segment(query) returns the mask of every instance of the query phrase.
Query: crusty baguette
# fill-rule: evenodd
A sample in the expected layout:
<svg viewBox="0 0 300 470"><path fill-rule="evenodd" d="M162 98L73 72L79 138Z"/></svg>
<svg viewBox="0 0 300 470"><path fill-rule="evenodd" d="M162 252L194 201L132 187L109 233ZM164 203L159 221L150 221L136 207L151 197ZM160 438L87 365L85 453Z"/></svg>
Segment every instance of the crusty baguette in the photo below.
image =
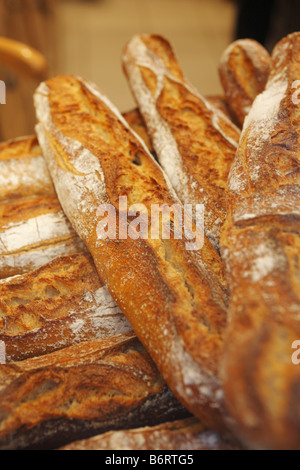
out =
<svg viewBox="0 0 300 470"><path fill-rule="evenodd" d="M105 240L97 236L97 226L102 219L98 212L100 204L108 203L115 207L118 226L119 216L119 199L121 195L128 198L128 207L141 202L149 213L153 204L172 206L176 203L180 207L178 200L163 172L145 146L106 97L92 84L82 79L70 76L58 76L40 85L35 95L35 104L39 123L36 128L40 144L47 161L59 198L66 214L92 255L98 272L119 307L128 319L137 335L148 350L171 389L187 408L205 421L209 425L222 429L226 428L222 388L218 375L219 360L222 353L222 341L226 320L227 293L222 275L223 267L219 256L206 237L202 250L188 251L185 238L177 239L171 234L170 240L161 237L157 239L128 237Z"/></svg>
<svg viewBox="0 0 300 470"><path fill-rule="evenodd" d="M5 240L5 245L10 253L3 253L0 259L2 282L0 282L0 340L5 342L7 362L18 361L44 354L84 341L127 332L131 327L100 280L91 257L63 213L60 205L44 158L36 137L30 136L2 143L0 147L0 165L7 184L0 187L1 194L0 211L0 237ZM16 239L17 234L23 249L11 253L10 246ZM54 233L61 236L53 243L52 237ZM38 237L41 244L37 244L33 238ZM76 254L67 256L69 249ZM135 118L136 125L139 118L138 113ZM41 231L45 235L41 241ZM14 266L9 265L13 258ZM36 222L41 218L41 223ZM32 249L27 248L33 245Z"/></svg>
<svg viewBox="0 0 300 470"><path fill-rule="evenodd" d="M186 419L169 422L150 427L116 431L111 431L88 439L75 442L63 447L58 450L71 451L122 450L157 450L174 450L178 451L189 450L242 450L237 444L229 441L217 433L205 427L197 418L191 417ZM192 463L190 459L186 456L181 456L180 463L184 464L184 457L187 463Z"/></svg>
<svg viewBox="0 0 300 470"><path fill-rule="evenodd" d="M23 274L39 268L57 257L86 252L86 248L72 228L65 216L56 195L54 187L41 149L35 136L29 136L0 143L0 279ZM131 110L125 117L139 134L147 141L147 135L140 115L137 110Z"/></svg>
<svg viewBox="0 0 300 470"><path fill-rule="evenodd" d="M205 96L205 99L215 108L219 109L222 113L226 115L228 119L232 120L232 116L230 112L228 104L225 95L207 95L209 96ZM227 177L225 177L226 182L227 181Z"/></svg>
<svg viewBox="0 0 300 470"><path fill-rule="evenodd" d="M55 196L55 190L44 158L36 136L27 136L14 139L0 143L0 202L5 202L30 196ZM127 112L123 113L124 118L137 134L144 140L150 151L153 151L151 143L144 123L138 109L134 109Z"/></svg>
<svg viewBox="0 0 300 470"><path fill-rule="evenodd" d="M140 113L138 109L137 108L126 112L122 113L123 116L129 125L139 137L143 140L147 147L150 152L153 153L154 151L146 126Z"/></svg>
<svg viewBox="0 0 300 470"><path fill-rule="evenodd" d="M36 137L30 136L4 142L0 144L0 279L22 274L38 268L49 262L57 257L70 254L86 252L86 248L72 228L64 214L57 198L53 184L44 158Z"/></svg>
<svg viewBox="0 0 300 470"><path fill-rule="evenodd" d="M111 297L106 288L100 280L90 255L85 253L57 258L37 270L18 276L0 282L0 340L5 342L6 350L6 362L18 361L45 354L70 346L83 341L92 340L124 333L131 330L130 325Z"/></svg>
<svg viewBox="0 0 300 470"><path fill-rule="evenodd" d="M84 342L56 352L19 362L0 365L0 450L36 449L55 449L76 440L86 438L109 430L157 424L165 420L180 419L188 415L167 387L147 353L132 332L107 339Z"/></svg>
<svg viewBox="0 0 300 470"><path fill-rule="evenodd" d="M267 50L259 43L252 39L239 39L230 44L225 50L222 55L219 66L219 75L225 94L227 103L233 119L242 128L245 119L251 108L253 102L257 95L261 93L264 89L270 73L271 65L271 57Z"/></svg>
<svg viewBox="0 0 300 470"><path fill-rule="evenodd" d="M122 56L124 69L132 91L145 122L157 157L182 203L205 205L205 233L216 248L218 248L220 231L226 216L225 187L229 171L235 155L240 133L237 127L218 109L213 106L192 87L184 76L170 45L164 38L154 35L134 36L125 48Z"/></svg>
<svg viewBox="0 0 300 470"><path fill-rule="evenodd" d="M39 196L52 196L56 193L51 179L40 148L37 141L36 137L30 136L0 143L0 202L34 195Z"/></svg>
<svg viewBox="0 0 300 470"><path fill-rule="evenodd" d="M299 106L293 102L294 82L300 75L299 57L300 49L300 34L296 33L283 39L274 49L272 57L273 65L265 91L257 97L246 119L237 156L230 175L228 192L229 212L221 240L222 250L227 269L231 293L228 334L225 343L222 369L228 406L236 422L238 433L248 446L256 448L300 448L300 412L298 404L300 385L300 368L292 362L292 343L300 338L299 316L300 312L300 156L300 129Z"/></svg>
<svg viewBox="0 0 300 470"><path fill-rule="evenodd" d="M31 196L15 199L0 203L0 277L1 279L25 273L42 266L56 257L86 251L86 248L73 229L62 210L55 194L52 196Z"/></svg>

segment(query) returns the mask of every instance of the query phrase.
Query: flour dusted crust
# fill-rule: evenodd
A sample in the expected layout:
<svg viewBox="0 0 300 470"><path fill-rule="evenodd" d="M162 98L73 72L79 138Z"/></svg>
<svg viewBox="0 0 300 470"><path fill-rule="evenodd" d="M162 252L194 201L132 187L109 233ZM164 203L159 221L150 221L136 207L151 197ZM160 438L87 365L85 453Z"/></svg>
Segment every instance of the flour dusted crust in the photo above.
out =
<svg viewBox="0 0 300 470"><path fill-rule="evenodd" d="M0 144L0 201L6 201L18 198L35 195L40 196L53 196L55 193L53 184L48 171L46 163L43 157L42 153L35 136L29 136L4 142Z"/></svg>
<svg viewBox="0 0 300 470"><path fill-rule="evenodd" d="M203 97L198 92L184 77L170 44L162 37L153 35L134 36L125 48L122 56L124 69L132 91L145 122L159 161L182 203L193 204L205 204L205 231L214 246L218 248L220 231L226 215L225 189L227 177L234 157L239 139L239 131L227 116Z"/></svg>
<svg viewBox="0 0 300 470"><path fill-rule="evenodd" d="M3 143L0 147L0 165L8 184L1 186L0 219L1 245L7 252L0 258L3 278L0 282L0 341L5 343L5 365L0 365L0 449L52 449L73 439L88 437L94 433L131 426L153 424L166 420L186 417L188 413L169 390L146 352L136 338L129 323L115 303L99 277L91 257L66 218L59 203L41 150L35 138L29 137ZM27 272L7 278L12 259L14 272ZM68 257L68 247L73 243L79 246ZM35 177L41 184L29 184ZM31 271L35 265L42 266ZM111 382L111 372L115 376Z"/></svg>
<svg viewBox="0 0 300 470"><path fill-rule="evenodd" d="M128 208L134 203L142 203L149 209L153 203L172 205L179 202L168 180L141 140L129 127L124 119L104 95L92 84L84 80L70 76L60 76L41 84L35 95L35 104L39 123L36 129L59 199L68 218L92 254L98 273L114 299L131 324L138 337L147 348L163 376L174 393L188 409L219 429L226 429L222 387L218 375L218 367L222 348L223 332L225 327L227 294L222 273L223 267L218 254L206 238L202 251L186 251L185 240L142 240L102 240L97 238L96 229L98 221L97 212L100 203L110 203L118 210L119 195L128 196Z"/></svg>
<svg viewBox="0 0 300 470"><path fill-rule="evenodd" d="M6 346L6 362L18 361L45 354L74 345L81 342L122 334L131 331L131 326L113 300L107 289L100 280L90 255L83 253L74 255L58 257L37 270L18 276L4 280L0 284L0 341L4 341Z"/></svg>
<svg viewBox="0 0 300 470"><path fill-rule="evenodd" d="M36 137L29 136L0 143L0 279L27 273L40 267L58 257L86 252L86 248L75 232L64 214L57 198L53 184L44 158Z"/></svg>
<svg viewBox="0 0 300 470"><path fill-rule="evenodd" d="M248 114L251 108L253 102L257 95L261 93L264 89L270 73L271 65L271 58L267 50L259 43L252 39L239 39L230 44L225 50L221 58L219 68L219 75L225 94L229 110L235 122L242 128L245 118Z"/></svg>
<svg viewBox="0 0 300 470"><path fill-rule="evenodd" d="M0 203L0 279L25 273L38 268L60 256L86 251L86 248L73 229L62 210L55 194L54 196L33 196L14 199Z"/></svg>
<svg viewBox="0 0 300 470"><path fill-rule="evenodd" d="M85 252L86 248L71 226L65 215L57 198L51 177L42 151L35 136L29 136L7 141L0 144L0 279L23 274L39 268L57 258L62 256ZM145 142L151 150L151 144L141 117L137 109L124 113L124 118L136 131Z"/></svg>
<svg viewBox="0 0 300 470"><path fill-rule="evenodd" d="M50 176L46 162L36 136L28 136L10 140L0 143L0 203L31 196L42 196L50 197L55 196L55 191L52 180ZM127 112L123 113L123 117L138 135L143 139L150 151L153 151L151 143L144 123L138 109L134 109Z"/></svg>
<svg viewBox="0 0 300 470"><path fill-rule="evenodd" d="M206 450L242 450L239 446L227 440L214 431L206 427L197 419L193 417L171 422L167 422L156 426L108 432L88 439L72 443L58 450L70 451L75 450L79 451L112 450L173 450L177 451Z"/></svg>
<svg viewBox="0 0 300 470"><path fill-rule="evenodd" d="M219 110L224 114L226 115L228 119L232 120L232 116L230 112L228 104L225 95L207 95L209 96L205 96L205 99L215 108Z"/></svg>
<svg viewBox="0 0 300 470"><path fill-rule="evenodd" d="M227 270L231 293L228 334L225 343L222 367L227 404L236 424L235 431L250 448L299 449L300 435L299 425L300 419L298 401L300 382L300 369L292 361L292 343L300 338L299 318L300 312L300 185L300 156L299 138L300 132L299 105L293 101L293 83L299 76L300 33L295 33L284 38L275 48L272 55L272 67L265 91L256 98L245 121L238 152L230 175L228 191L229 212L221 240L222 251Z"/></svg>
<svg viewBox="0 0 300 470"><path fill-rule="evenodd" d="M0 340L5 342L6 350L6 361L18 361L55 351L83 341L122 334L132 329L130 325L109 294L107 289L100 280L93 262L83 243L75 233L65 215L57 198L47 166L41 150L35 137L26 137L9 141L0 145L0 164L3 176L7 184L0 185L2 199L0 203L0 243L2 251L0 258L0 271L2 279L0 283ZM138 123L138 115L134 121ZM31 186L30 181L36 182Z"/></svg>

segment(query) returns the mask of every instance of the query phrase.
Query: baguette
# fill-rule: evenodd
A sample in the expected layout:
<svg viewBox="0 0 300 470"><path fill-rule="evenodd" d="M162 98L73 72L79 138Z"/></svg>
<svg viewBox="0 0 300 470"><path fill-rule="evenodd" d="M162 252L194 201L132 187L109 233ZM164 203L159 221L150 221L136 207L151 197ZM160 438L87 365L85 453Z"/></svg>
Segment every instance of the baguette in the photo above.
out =
<svg viewBox="0 0 300 470"><path fill-rule="evenodd" d="M165 420L180 419L189 415L169 391L148 354L132 332L125 335L119 335L106 339L83 342L68 348L49 354L19 362L0 365L0 450L39 450L56 449L75 440L87 438L110 430L157 424Z"/></svg>
<svg viewBox="0 0 300 470"><path fill-rule="evenodd" d="M0 279L24 274L36 269L50 262L57 257L86 252L86 248L67 220L58 201L52 181L41 149L35 136L29 136L0 143ZM144 125L137 110L133 110L124 114L127 121L131 123L136 131L147 141L147 136Z"/></svg>
<svg viewBox="0 0 300 470"><path fill-rule="evenodd" d="M232 116L230 112L228 104L225 95L209 95L204 98L212 105L212 107L216 108L226 115L228 119L232 120Z"/></svg>
<svg viewBox="0 0 300 470"><path fill-rule="evenodd" d="M154 150L145 124L141 115L138 109L134 109L123 113L122 114L124 118L129 125L139 137L143 140L147 147L149 151L153 154Z"/></svg>
<svg viewBox="0 0 300 470"><path fill-rule="evenodd" d="M22 274L38 268L49 262L57 257L86 251L86 248L73 229L62 210L55 194L54 196L31 196L14 199L6 202L0 203L0 279Z"/></svg>
<svg viewBox="0 0 300 470"><path fill-rule="evenodd" d="M0 341L4 341L6 348L6 362L14 362L49 353L82 342L125 333L132 330L130 325L109 294L106 288L100 280L90 255L85 253L57 258L37 270L18 276L0 282Z"/></svg>
<svg viewBox="0 0 300 470"><path fill-rule="evenodd" d="M271 67L271 58L267 50L259 43L252 39L240 39L235 41L226 48L220 60L219 71L220 80L223 87L230 112L234 121L242 128L245 118L249 112L253 102L257 95L261 93L264 89L268 79Z"/></svg>
<svg viewBox="0 0 300 470"><path fill-rule="evenodd" d="M41 149L36 136L28 136L7 141L0 143L0 203L22 198L33 196L39 196L50 197L55 196L55 189L51 178ZM124 118L137 134L144 140L150 151L153 151L151 143L141 116L137 109L133 109L123 114Z"/></svg>
<svg viewBox="0 0 300 470"><path fill-rule="evenodd" d="M191 450L242 450L238 445L229 441L213 431L205 427L200 421L193 417L169 422L150 427L116 431L111 431L88 439L74 442L58 450L71 451L119 450L157 450L174 450L178 451ZM187 462L191 463L189 459L185 457ZM180 463L184 461L183 455Z"/></svg>
<svg viewBox="0 0 300 470"><path fill-rule="evenodd" d="M272 67L265 91L257 97L245 122L240 144L229 180L228 193L229 212L221 240L222 251L227 270L231 294L228 331L226 337L222 362L222 373L226 394L226 401L235 423L235 430L249 448L283 449L300 449L300 413L297 404L300 386L300 368L292 362L293 342L300 339L299 315L300 311L300 189L300 148L299 144L300 126L298 107L293 101L294 81L300 76L300 69L298 57L300 50L300 33L295 33L283 39L275 48L272 55Z"/></svg>
<svg viewBox="0 0 300 470"><path fill-rule="evenodd" d="M18 228L19 238L24 245L23 251L14 254L14 271L9 265L10 256L1 254L1 273L4 278L0 284L0 340L5 343L7 362L18 361L45 354L70 346L79 342L125 333L131 329L129 323L113 301L106 288L100 280L91 257L69 223L62 211L44 158L36 137L25 137L0 144L0 165L7 184L0 187L1 194L0 211L0 225L9 228L0 232L7 248L13 243ZM37 234L41 235L41 231L45 234L45 245L37 246L33 239ZM54 232L59 233L64 242L51 245ZM66 256L68 252L67 246L78 247L79 252ZM50 215L39 224L35 223L42 215ZM28 250L27 245L34 245L34 250ZM24 259L31 259L29 264L24 264ZM7 274L14 274L12 278L7 278ZM134 119L138 124L138 114ZM22 270L23 275L15 275ZM32 263L33 256L37 262ZM31 271L36 265L40 267ZM41 230L36 230L40 224Z"/></svg>
<svg viewBox="0 0 300 470"><path fill-rule="evenodd" d="M175 194L163 172L145 146L110 102L94 85L82 79L71 76L59 76L41 84L35 94L35 103L38 121L36 129L59 199L66 214L92 255L99 275L119 307L129 321L138 337L147 349L172 391L188 410L211 426L223 430L228 428L225 422L227 415L224 409L222 386L218 376L218 369L222 348L222 342L226 321L227 294L222 263L217 252L205 236L202 250L188 251L185 236L181 239L170 238L132 237L104 239L98 235L98 227L102 219L98 211L101 204L111 204L115 209L119 225L119 196L128 197L128 207L141 202L149 213L153 204L181 207Z"/></svg>
<svg viewBox="0 0 300 470"><path fill-rule="evenodd" d="M35 136L29 136L0 143L0 202L10 201L14 199L30 196L52 196L56 193L51 179L40 148Z"/></svg>
<svg viewBox="0 0 300 470"><path fill-rule="evenodd" d="M230 168L234 158L240 134L238 128L218 109L213 106L192 87L184 76L170 45L163 37L152 35L134 36L122 53L123 67L131 89L148 129L158 160L169 179L178 197L183 204L205 204L205 233L218 250L220 231L226 217L225 187Z"/></svg>
<svg viewBox="0 0 300 470"><path fill-rule="evenodd" d="M0 143L0 279L21 275L41 267L57 257L86 252L86 248L73 229L64 214L57 198L53 184L41 149L35 136L29 136Z"/></svg>

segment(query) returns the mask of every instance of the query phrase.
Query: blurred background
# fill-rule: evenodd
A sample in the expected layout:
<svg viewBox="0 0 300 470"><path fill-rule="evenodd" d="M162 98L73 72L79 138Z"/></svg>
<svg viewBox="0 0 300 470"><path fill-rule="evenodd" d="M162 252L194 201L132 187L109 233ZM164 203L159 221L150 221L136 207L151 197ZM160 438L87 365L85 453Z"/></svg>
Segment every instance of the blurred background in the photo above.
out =
<svg viewBox="0 0 300 470"><path fill-rule="evenodd" d="M297 30L300 16L299 1L293 0L93 0L0 0L0 79L6 83L6 104L0 106L0 140L33 133L35 119L32 101L32 95L42 76L29 76L26 70L15 70L13 64L7 65L6 57L1 54L1 37L15 39L33 47L44 56L47 64L46 76L51 76L61 73L77 74L95 82L122 112L132 109L135 105L122 71L120 58L123 46L136 33L155 33L164 35L172 44L185 74L203 95L222 94L217 70L220 57L227 45L238 37L251 37L260 41L270 52L276 42L287 33Z"/></svg>

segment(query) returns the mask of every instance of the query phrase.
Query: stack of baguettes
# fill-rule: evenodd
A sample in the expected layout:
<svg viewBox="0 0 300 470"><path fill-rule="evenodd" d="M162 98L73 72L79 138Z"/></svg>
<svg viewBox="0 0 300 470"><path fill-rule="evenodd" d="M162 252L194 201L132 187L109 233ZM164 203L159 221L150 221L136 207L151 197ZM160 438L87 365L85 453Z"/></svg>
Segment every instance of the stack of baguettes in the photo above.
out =
<svg viewBox="0 0 300 470"><path fill-rule="evenodd" d="M299 117L295 88L299 74L300 33L285 37L275 48L271 57L261 45L251 40L236 41L225 50L218 68L225 96L203 98L184 75L169 43L158 35L136 35L123 50L123 68L139 109L122 115L92 82L73 76L59 76L41 84L35 94L37 137L20 139L0 146L1 186L0 257L0 339L6 346L7 363L0 366L0 449L42 448L81 449L265 449L299 449L300 419L297 402L300 385L300 368L292 362L293 343L300 338L300 252L299 229L300 194ZM109 204L115 208L117 225L123 215L118 206L120 196L127 197L128 206L142 207L150 213L154 204L175 207L179 210L204 203L205 209L204 243L201 249L186 250L189 239L176 237L176 213L171 215L171 237L128 237L99 238L100 205ZM199 229L193 210L184 214L194 233Z"/></svg>

